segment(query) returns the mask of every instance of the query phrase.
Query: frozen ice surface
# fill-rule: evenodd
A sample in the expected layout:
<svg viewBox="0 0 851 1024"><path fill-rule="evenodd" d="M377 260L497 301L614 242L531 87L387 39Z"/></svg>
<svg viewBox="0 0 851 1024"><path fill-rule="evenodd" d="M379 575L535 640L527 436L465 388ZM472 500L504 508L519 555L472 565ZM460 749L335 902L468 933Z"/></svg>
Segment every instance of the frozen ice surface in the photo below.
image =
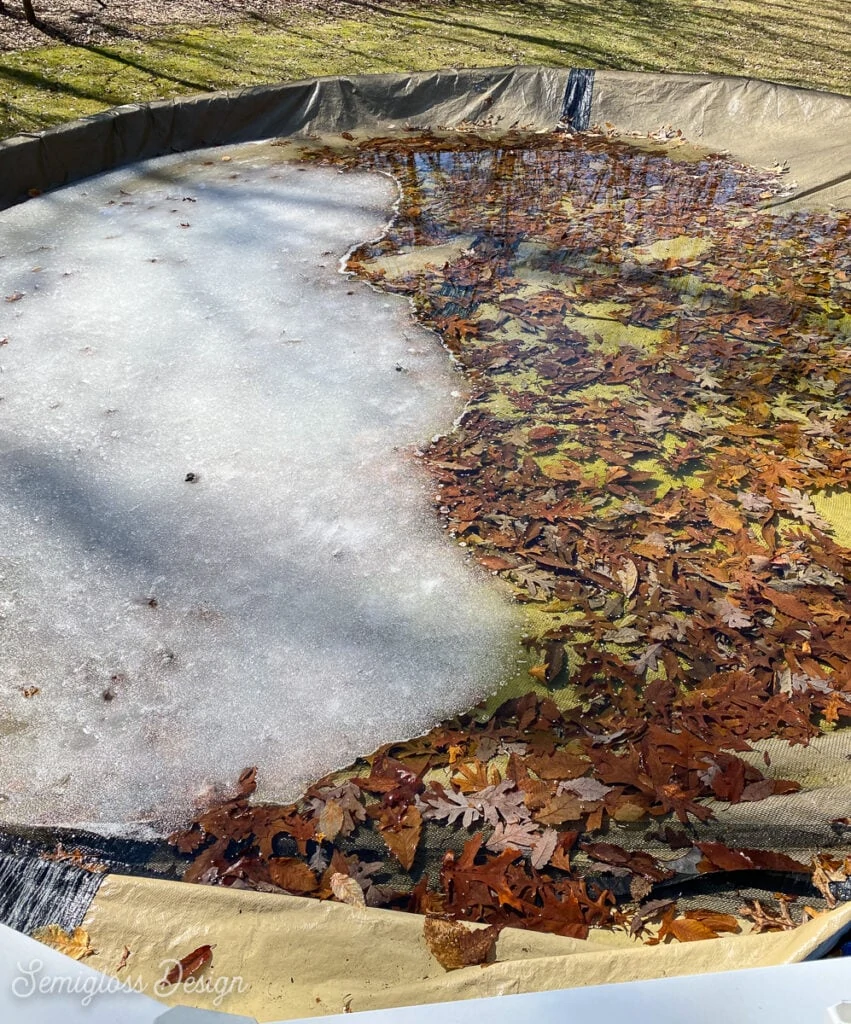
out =
<svg viewBox="0 0 851 1024"><path fill-rule="evenodd" d="M278 163L249 147L222 162L221 153L155 162L44 196L0 215L0 667L0 818L18 823L171 826L209 789L231 785L242 768L258 764L263 799L292 799L303 784L386 741L415 734L487 694L512 668L519 619L492 579L474 568L441 530L430 507L432 489L410 448L449 427L462 408L461 379L435 338L415 325L408 304L339 273L339 259L353 243L380 235L396 195L388 179Z"/></svg>

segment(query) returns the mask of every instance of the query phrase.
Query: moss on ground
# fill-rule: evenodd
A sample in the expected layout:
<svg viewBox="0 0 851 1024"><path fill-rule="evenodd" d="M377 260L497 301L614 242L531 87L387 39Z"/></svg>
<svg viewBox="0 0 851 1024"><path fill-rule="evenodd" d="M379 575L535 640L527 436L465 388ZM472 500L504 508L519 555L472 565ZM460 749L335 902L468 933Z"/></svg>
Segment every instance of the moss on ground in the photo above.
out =
<svg viewBox="0 0 851 1024"><path fill-rule="evenodd" d="M376 3L352 3L352 18L306 16L303 12L285 11L276 19L210 27L175 28L165 36L139 31L146 39L99 46L48 45L42 48L0 54L0 136L47 127L115 105L217 89L248 86L327 74L423 70L443 67L530 64L657 71L706 72L749 76L851 94L847 70L849 39L846 0L824 0L816 7L769 0L602 0L547 0L527 3L510 0L493 6L459 2L445 8L397 8Z"/></svg>

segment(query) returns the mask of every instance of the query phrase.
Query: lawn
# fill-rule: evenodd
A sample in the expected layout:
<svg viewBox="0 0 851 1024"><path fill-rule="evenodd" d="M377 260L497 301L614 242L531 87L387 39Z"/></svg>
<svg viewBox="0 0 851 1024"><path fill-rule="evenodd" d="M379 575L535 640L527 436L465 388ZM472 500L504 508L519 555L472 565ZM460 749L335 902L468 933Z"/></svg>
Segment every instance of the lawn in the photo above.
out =
<svg viewBox="0 0 851 1024"><path fill-rule="evenodd" d="M773 0L549 0L534 2L456 3L424 6L342 1L332 14L282 3L276 17L256 16L222 25L180 25L166 31L140 26L129 37L96 44L53 44L0 54L0 137L47 127L118 104L329 74L422 70L446 67L527 64L655 71L706 72L754 77L851 94L851 24L846 0L824 0L817 6Z"/></svg>

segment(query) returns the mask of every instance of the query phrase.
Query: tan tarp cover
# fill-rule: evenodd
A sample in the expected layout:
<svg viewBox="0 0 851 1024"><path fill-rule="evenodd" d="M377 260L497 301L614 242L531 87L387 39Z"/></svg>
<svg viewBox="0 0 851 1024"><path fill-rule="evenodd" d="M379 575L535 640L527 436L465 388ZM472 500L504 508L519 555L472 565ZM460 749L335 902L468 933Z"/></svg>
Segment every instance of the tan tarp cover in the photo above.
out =
<svg viewBox="0 0 851 1024"><path fill-rule="evenodd" d="M500 936L495 964L446 972L430 954L423 940L423 917L386 910L352 908L335 902L111 875L105 880L83 923L97 951L86 963L125 981L141 978L149 994L174 961L205 944L215 945L207 992L178 991L165 1001L213 1009L217 993L227 992L217 1008L267 1021L343 1012L348 1004L353 1011L795 963L823 952L851 922L851 903L789 932L742 935L682 944L649 946L618 933L594 932L587 942L508 928ZM125 966L118 970L126 946L130 952ZM242 978L241 987L226 980Z"/></svg>
<svg viewBox="0 0 851 1024"><path fill-rule="evenodd" d="M522 67L328 78L116 108L58 128L16 137L0 144L0 208L24 199L30 189L43 190L138 160L191 149L310 132L337 132L354 128L381 130L407 125L436 128L486 122L496 128L552 129L560 118L569 70ZM666 125L681 129L693 141L729 151L737 158L763 166L788 164L790 177L811 202L851 206L851 97L729 77L597 71L594 77L591 123L611 123L619 131L646 134Z"/></svg>
<svg viewBox="0 0 851 1024"><path fill-rule="evenodd" d="M612 123L619 130L649 134L666 125L681 130L688 140L732 153L738 160L761 167L788 166L790 180L797 184L796 194L813 205L851 206L851 97L794 88L754 80L708 76L646 74L608 71L596 73L591 112L591 122Z"/></svg>

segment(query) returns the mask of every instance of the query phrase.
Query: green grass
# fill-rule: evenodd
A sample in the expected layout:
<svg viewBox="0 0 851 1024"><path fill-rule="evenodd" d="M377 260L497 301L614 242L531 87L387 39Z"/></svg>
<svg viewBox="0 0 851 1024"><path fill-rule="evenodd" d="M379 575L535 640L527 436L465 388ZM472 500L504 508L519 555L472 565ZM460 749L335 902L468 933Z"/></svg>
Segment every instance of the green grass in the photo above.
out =
<svg viewBox="0 0 851 1024"><path fill-rule="evenodd" d="M175 29L169 34L107 46L51 45L27 51L0 53L0 136L47 127L118 104L327 74L423 70L445 67L526 64L657 71L706 72L747 76L851 94L851 35L846 0L822 0L816 7L790 0L552 0L528 3L496 1L489 4L463 2L442 8L395 7L353 2L351 18L320 18L290 11L271 21L252 21L226 26Z"/></svg>

